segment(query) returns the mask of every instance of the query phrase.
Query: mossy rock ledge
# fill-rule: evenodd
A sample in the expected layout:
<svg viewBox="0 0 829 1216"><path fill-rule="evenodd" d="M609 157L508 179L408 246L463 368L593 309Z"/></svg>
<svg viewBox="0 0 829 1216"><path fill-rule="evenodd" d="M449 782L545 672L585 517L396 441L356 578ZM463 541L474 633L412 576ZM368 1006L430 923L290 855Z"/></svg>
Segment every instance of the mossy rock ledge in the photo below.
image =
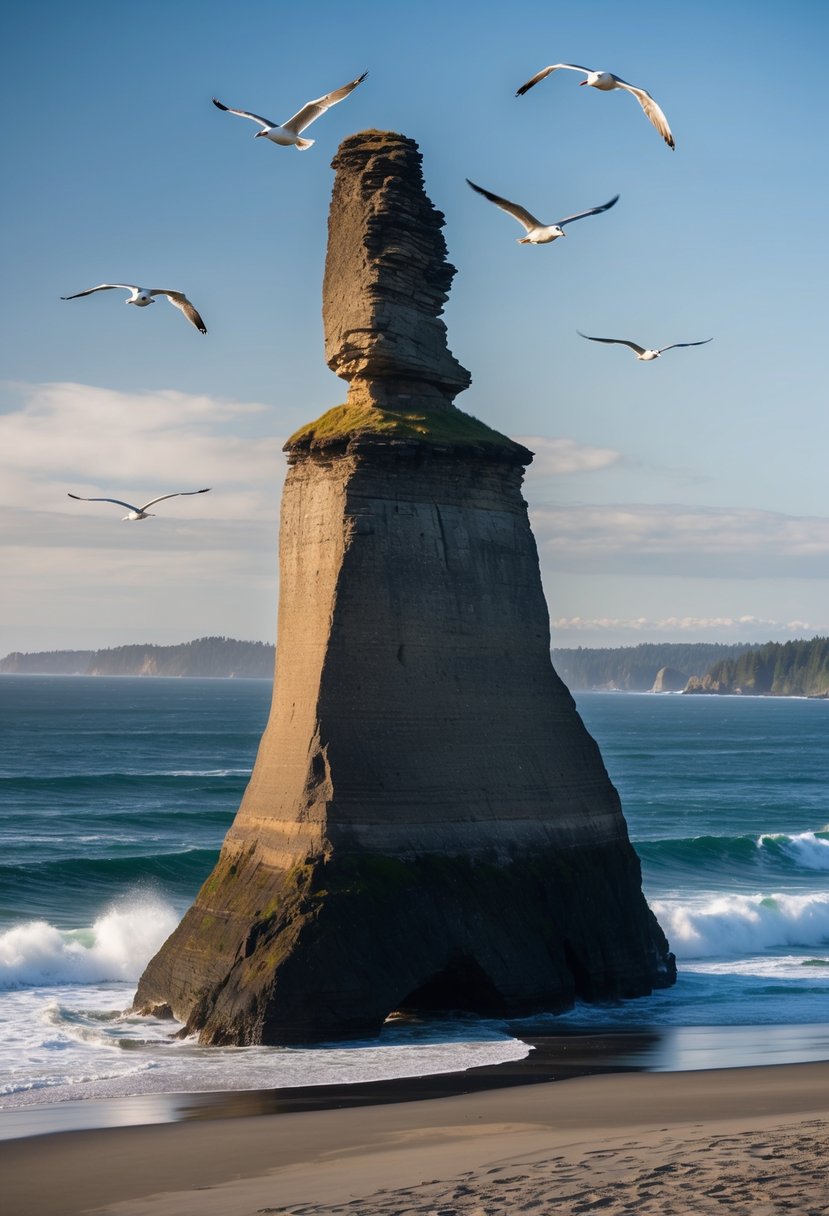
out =
<svg viewBox="0 0 829 1216"><path fill-rule="evenodd" d="M292 461L302 452L359 450L370 446L415 445L459 455L479 455L526 467L534 456L530 450L470 415L454 407L437 410L427 406L419 408L415 406L382 407L363 402L353 403L348 402L329 410L316 420L303 426L288 439L284 446Z"/></svg>

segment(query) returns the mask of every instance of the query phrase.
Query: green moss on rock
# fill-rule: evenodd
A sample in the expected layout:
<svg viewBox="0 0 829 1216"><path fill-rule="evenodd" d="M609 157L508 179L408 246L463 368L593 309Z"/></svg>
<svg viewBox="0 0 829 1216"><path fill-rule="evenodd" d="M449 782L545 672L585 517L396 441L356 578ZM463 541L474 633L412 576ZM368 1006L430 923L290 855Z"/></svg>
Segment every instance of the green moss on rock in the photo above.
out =
<svg viewBox="0 0 829 1216"><path fill-rule="evenodd" d="M528 464L532 457L529 450L475 418L453 407L441 410L414 406L394 410L362 403L340 405L329 410L319 418L296 431L285 444L285 450L331 446L345 446L354 439L375 436L381 440L417 442L467 448L481 447L510 454L520 463Z"/></svg>

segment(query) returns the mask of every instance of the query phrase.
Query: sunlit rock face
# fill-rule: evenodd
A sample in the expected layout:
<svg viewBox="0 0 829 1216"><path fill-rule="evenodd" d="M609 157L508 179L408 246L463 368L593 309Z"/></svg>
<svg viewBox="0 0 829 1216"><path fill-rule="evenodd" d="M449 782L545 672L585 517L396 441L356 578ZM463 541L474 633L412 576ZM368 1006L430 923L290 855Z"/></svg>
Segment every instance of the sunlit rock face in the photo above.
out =
<svg viewBox="0 0 829 1216"><path fill-rule="evenodd" d="M413 140L387 132L365 132L344 140L332 164L337 171L331 204L323 302L326 359L333 372L349 382L349 404L363 401L394 407L410 403L448 408L456 394L469 386L470 376L447 348L445 323L439 319L456 270L446 260L442 214L434 208L423 187L420 154Z"/></svg>
<svg viewBox="0 0 829 1216"><path fill-rule="evenodd" d="M641 996L675 979L673 956L641 892L640 869L616 794L597 749L550 662L548 614L520 481L532 453L455 409L451 399L470 379L448 350L439 314L451 281L438 214L425 195L416 145L401 136L370 131L347 139L337 153L324 293L327 359L350 384L348 403L299 431L289 442L280 534L280 602L274 698L251 780L216 867L181 924L147 968L137 991L136 1008L170 1010L207 1043L288 1043L374 1033L393 1009L457 1009L504 1015L564 1009L575 1001Z"/></svg>

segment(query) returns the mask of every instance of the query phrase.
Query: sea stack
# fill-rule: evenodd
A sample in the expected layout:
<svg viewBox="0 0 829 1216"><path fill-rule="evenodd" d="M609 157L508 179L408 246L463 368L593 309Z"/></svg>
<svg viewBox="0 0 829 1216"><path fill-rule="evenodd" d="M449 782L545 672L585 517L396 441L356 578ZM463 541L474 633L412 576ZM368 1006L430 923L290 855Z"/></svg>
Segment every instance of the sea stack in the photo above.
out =
<svg viewBox="0 0 829 1216"><path fill-rule="evenodd" d="M134 1007L173 1014L206 1044L282 1044L374 1034L393 1010L459 1009L503 1016L563 1010L574 1002L642 996L675 979L674 959L641 890L641 875L617 794L572 699L551 665L548 613L520 481L532 453L455 408L452 401L471 379L448 349L440 314L455 270L447 262L442 219L425 194L417 145L399 134L371 131L346 138L336 155L323 306L327 362L349 385L348 400L290 438L280 531L280 586L275 693L251 780L215 867L181 924L144 971Z"/></svg>

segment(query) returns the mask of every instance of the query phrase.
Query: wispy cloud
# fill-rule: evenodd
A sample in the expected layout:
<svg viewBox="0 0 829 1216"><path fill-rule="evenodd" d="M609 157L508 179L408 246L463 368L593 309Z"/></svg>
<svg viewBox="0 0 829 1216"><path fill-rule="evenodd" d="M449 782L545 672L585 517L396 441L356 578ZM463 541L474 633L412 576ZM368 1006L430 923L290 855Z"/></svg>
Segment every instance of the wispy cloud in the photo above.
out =
<svg viewBox="0 0 829 1216"><path fill-rule="evenodd" d="M648 505L538 507L531 512L537 538L547 565L571 571L721 578L754 578L777 577L826 578L829 574L829 517L795 516L747 508L706 508L670 504Z"/></svg>
<svg viewBox="0 0 829 1216"><path fill-rule="evenodd" d="M550 438L533 435L522 435L515 438L536 454L528 471L529 475L536 474L541 476L556 475L568 475L577 473L598 471L614 464L621 460L621 453L609 448L600 448L580 444L570 438Z"/></svg>
<svg viewBox="0 0 829 1216"><path fill-rule="evenodd" d="M748 614L735 617L668 617L655 619L642 617L624 619L606 617L602 618L560 617L550 622L554 630L580 634L611 634L628 633L634 636L638 634L695 635L710 633L720 637L726 634L735 636L752 635L758 631L764 634L784 635L799 637L815 633L819 628L806 621L794 620L785 622Z"/></svg>
<svg viewBox="0 0 829 1216"><path fill-rule="evenodd" d="M3 549L5 610L0 650L70 645L77 636L126 640L219 633L262 638L273 637L277 578L276 534L280 491L285 464L281 437L271 434L269 410L263 405L169 391L130 393L72 383L15 385L16 403L0 415L0 540ZM174 499L160 506L158 518L140 523L122 523L120 507L70 501L66 492L143 502L158 494L211 486L211 494Z"/></svg>
<svg viewBox="0 0 829 1216"><path fill-rule="evenodd" d="M155 494L210 485L215 489L210 499L178 500L173 507L174 518L255 518L266 512L275 516L278 486L284 465L282 438L254 432L267 430L266 406L171 391L130 393L75 383L14 385L20 405L0 415L0 504L20 510L66 512L66 493L95 494L145 501ZM241 436L238 432L245 428L255 433Z"/></svg>

